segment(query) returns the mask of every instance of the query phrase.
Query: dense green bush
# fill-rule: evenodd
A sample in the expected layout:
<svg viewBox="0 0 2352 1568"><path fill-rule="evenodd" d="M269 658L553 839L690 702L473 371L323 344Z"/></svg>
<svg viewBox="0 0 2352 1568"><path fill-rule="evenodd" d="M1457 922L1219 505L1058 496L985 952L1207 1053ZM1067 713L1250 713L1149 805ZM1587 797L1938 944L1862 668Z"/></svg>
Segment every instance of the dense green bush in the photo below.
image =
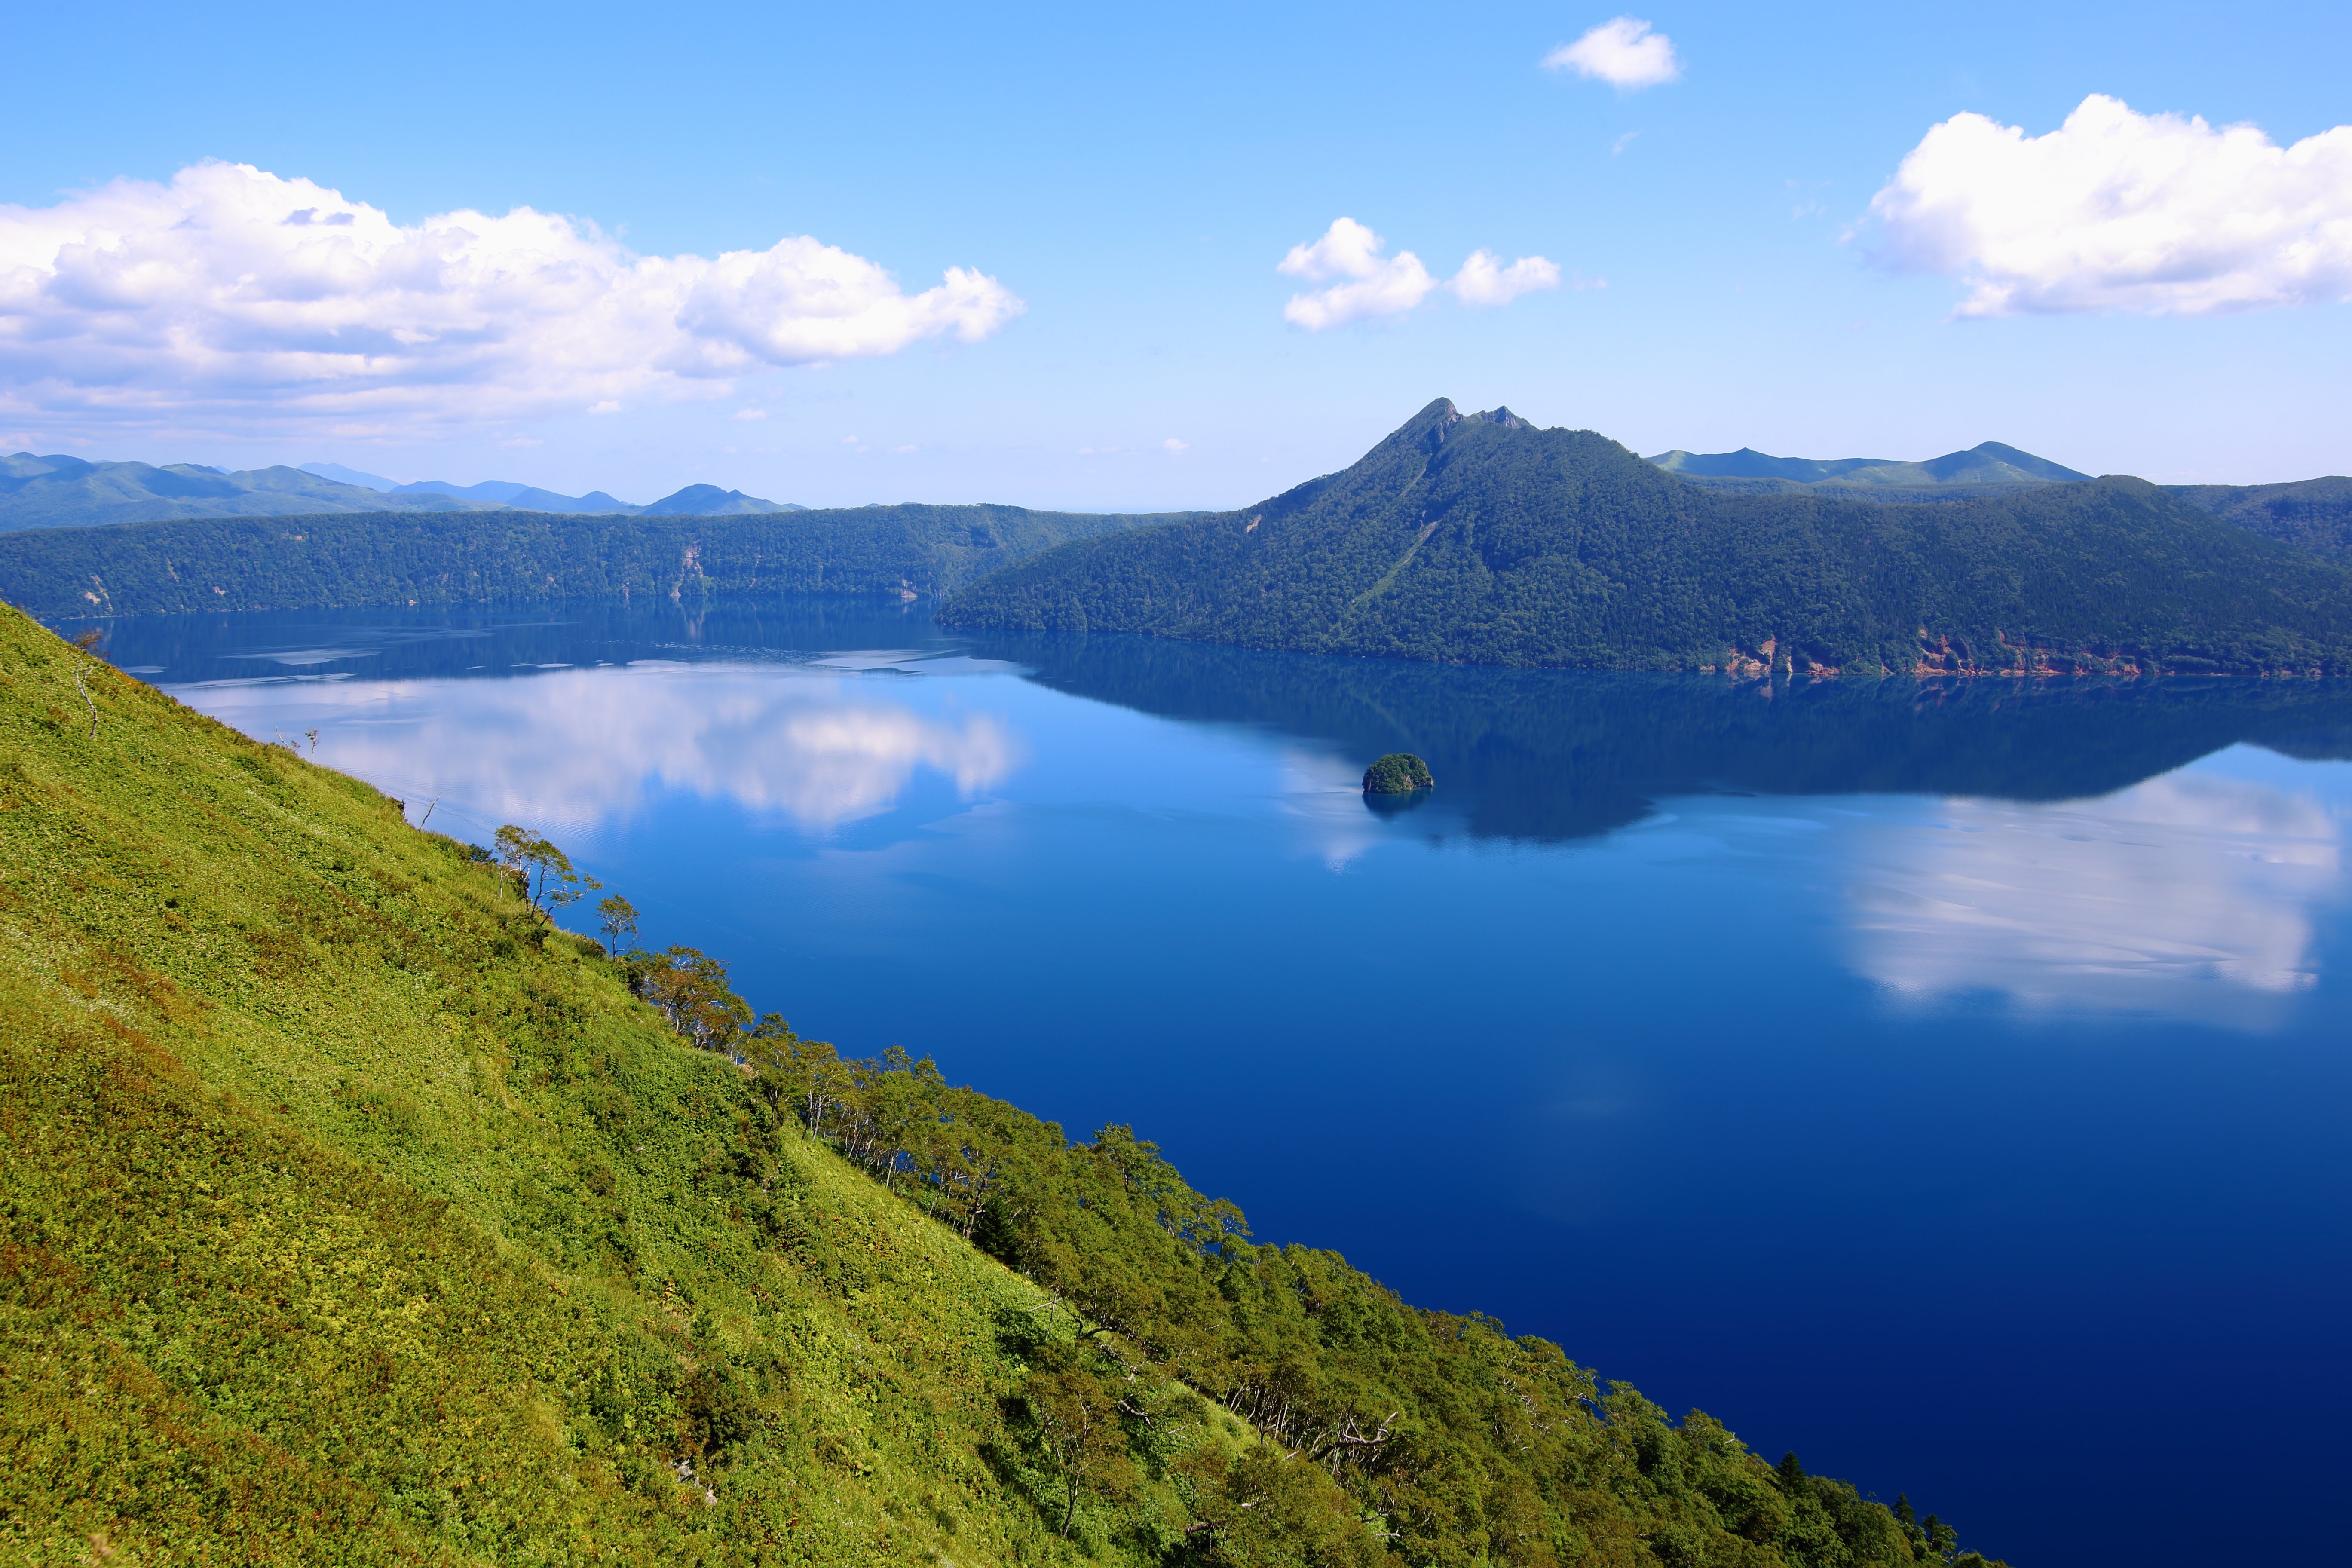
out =
<svg viewBox="0 0 2352 1568"><path fill-rule="evenodd" d="M1404 794L1433 787L1433 779L1424 760L1412 753L1391 752L1381 756L1368 767L1362 780L1362 789L1369 794L1390 795Z"/></svg>

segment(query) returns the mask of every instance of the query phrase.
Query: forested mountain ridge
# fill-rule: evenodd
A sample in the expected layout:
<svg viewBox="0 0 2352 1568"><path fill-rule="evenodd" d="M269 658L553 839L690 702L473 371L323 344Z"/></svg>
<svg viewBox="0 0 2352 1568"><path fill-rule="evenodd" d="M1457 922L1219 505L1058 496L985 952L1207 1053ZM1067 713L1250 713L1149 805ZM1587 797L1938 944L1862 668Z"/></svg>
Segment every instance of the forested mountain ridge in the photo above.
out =
<svg viewBox="0 0 2352 1568"><path fill-rule="evenodd" d="M741 591L926 595L943 593L1001 564L1065 541L1148 521L1118 515L1036 512L1009 506L902 506L708 516L556 516L519 510L420 516L379 513L255 519L205 519L0 534L0 597L40 615L173 613L196 610L464 604Z"/></svg>
<svg viewBox="0 0 2352 1568"><path fill-rule="evenodd" d="M2295 482L2246 486L2166 486L2167 492L2188 503L2266 538L2341 560L2352 561L2352 477L2333 476Z"/></svg>
<svg viewBox="0 0 2352 1568"><path fill-rule="evenodd" d="M1997 442L1922 462L1864 458L1827 460L1780 458L1746 448L1731 453L1696 454L1677 448L1645 460L1704 488L1745 494L1790 493L1885 501L1940 502L2008 493L2042 484L2088 481L2090 476ZM2326 555L2352 560L2352 478L2333 476L2294 482L2255 485L2168 485L2159 488L2192 506L2270 539Z"/></svg>
<svg viewBox="0 0 2352 1568"><path fill-rule="evenodd" d="M1253 508L1059 546L959 592L939 613L944 624L1045 630L1120 630L1252 647L1446 661L1580 668L1885 672L2212 671L2352 673L2352 571L2250 534L2130 478L2042 485L2004 496L1898 507L1805 495L1724 496L1684 481L1594 432L1538 429L1505 411L1465 417L1441 398L1347 470L1314 480Z"/></svg>
<svg viewBox="0 0 2352 1568"><path fill-rule="evenodd" d="M1153 1146L1114 1126L1084 1142L904 1057L849 1063L770 1016L755 1026L719 964L680 948L614 957L550 922L544 887L404 819L375 789L227 730L0 609L0 1540L24 1563L166 1562L1251 1564L1974 1564L1948 1527L1753 1454L1702 1414L1681 1421L1487 1318L1413 1310L1331 1253L1254 1242L1239 1210L1192 1191ZM513 865L548 867L552 846L501 832Z"/></svg>

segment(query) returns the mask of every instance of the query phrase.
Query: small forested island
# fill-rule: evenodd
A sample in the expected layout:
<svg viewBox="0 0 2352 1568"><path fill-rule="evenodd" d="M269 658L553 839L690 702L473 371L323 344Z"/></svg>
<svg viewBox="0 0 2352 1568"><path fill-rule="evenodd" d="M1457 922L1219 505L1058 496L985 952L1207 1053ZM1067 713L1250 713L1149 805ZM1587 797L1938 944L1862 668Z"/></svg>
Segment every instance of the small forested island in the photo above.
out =
<svg viewBox="0 0 2352 1568"><path fill-rule="evenodd" d="M1252 647L1494 665L1832 676L2231 673L2302 677L2352 673L2352 567L2326 553L2324 523L2309 523L2310 549L2267 537L2173 494L2135 478L2028 484L1932 504L1890 504L1787 486L1781 493L1727 494L1680 477L1594 432L1538 428L1504 409L1467 416L1439 398L1350 467L1246 509L1070 541L995 572L952 595L938 616L948 626L1135 633ZM2255 501L2206 497L2209 506L2260 509Z"/></svg>
<svg viewBox="0 0 2352 1568"><path fill-rule="evenodd" d="M1489 1318L1413 1308L1329 1251L1255 1239L1240 1209L1192 1190L1154 1144L1117 1125L1083 1139L947 1079L929 1058L848 1060L734 994L723 961L681 946L644 947L623 893L596 904L610 945L559 928L552 914L601 890L541 834L514 824L479 848L410 826L398 800L199 715L9 609L0 609L0 1533L26 1563L363 1563L1386 1564L1983 1564L1943 1521L1755 1453L1704 1413L1680 1418Z"/></svg>
<svg viewBox="0 0 2352 1568"><path fill-rule="evenodd" d="M1402 795L1433 788L1434 781L1424 760L1414 754L1399 752L1382 755L1367 768L1362 783L1363 792L1372 795Z"/></svg>

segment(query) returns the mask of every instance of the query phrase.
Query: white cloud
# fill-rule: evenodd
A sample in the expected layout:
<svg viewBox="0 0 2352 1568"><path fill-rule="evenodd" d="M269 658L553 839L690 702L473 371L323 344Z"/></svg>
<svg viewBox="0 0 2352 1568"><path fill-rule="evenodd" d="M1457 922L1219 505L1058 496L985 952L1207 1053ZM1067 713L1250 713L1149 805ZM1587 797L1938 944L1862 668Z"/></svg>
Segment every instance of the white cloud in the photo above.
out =
<svg viewBox="0 0 2352 1568"><path fill-rule="evenodd" d="M745 408L738 411L730 417L736 421L753 421L763 420L769 417L768 411L762 408Z"/></svg>
<svg viewBox="0 0 2352 1568"><path fill-rule="evenodd" d="M1622 16L1593 27L1571 44L1559 46L1544 58L1540 64L1551 69L1571 69L1582 77L1605 80L1623 91L1677 80L1682 68L1667 36L1654 32L1649 22Z"/></svg>
<svg viewBox="0 0 2352 1568"><path fill-rule="evenodd" d="M1025 306L992 277L953 267L936 288L909 295L877 264L806 236L714 258L637 256L591 226L520 206L499 217L460 210L404 226L331 189L243 165L206 162L183 170L167 184L122 179L42 208L0 205L0 408L57 425L304 427L362 416L412 429L730 392L730 379L772 367L892 353L926 338L985 339Z"/></svg>
<svg viewBox="0 0 2352 1568"><path fill-rule="evenodd" d="M1164 440L1162 444L1163 450L1172 455L1189 450L1190 444L1181 439L1172 437Z"/></svg>
<svg viewBox="0 0 2352 1568"><path fill-rule="evenodd" d="M1419 304L1438 284L1418 258L1408 250L1390 259L1378 255L1386 242L1366 226L1342 216L1312 245L1293 246L1276 270L1315 282L1340 277L1349 280L1291 298L1284 309L1285 319L1310 331L1405 313Z"/></svg>
<svg viewBox="0 0 2352 1568"><path fill-rule="evenodd" d="M2352 298L2352 126L2339 126L2282 149L2250 123L2215 129L2200 118L2137 113L2116 98L2092 94L2055 131L2038 138L1970 112L1933 126L1870 205L1882 228L1882 261L1897 270L1960 273L1970 289L1956 315L1993 317L2029 312L2125 311L2189 315Z"/></svg>
<svg viewBox="0 0 2352 1568"><path fill-rule="evenodd" d="M1490 252L1481 249L1474 251L1446 287L1466 304L1497 307L1530 291L1558 288L1561 279L1559 265L1540 257L1523 258L1504 268Z"/></svg>
<svg viewBox="0 0 2352 1568"><path fill-rule="evenodd" d="M1455 277L1441 285L1414 253L1405 250L1390 258L1380 255L1387 242L1367 226L1342 216L1315 243L1292 247L1276 270L1316 282L1344 278L1330 287L1293 296L1285 306L1284 318L1306 330L1314 331L1408 313L1441 286L1472 305L1500 305L1533 289L1556 288L1560 279L1559 266L1540 257L1522 258L1506 267L1484 248L1473 252Z"/></svg>
<svg viewBox="0 0 2352 1568"><path fill-rule="evenodd" d="M309 688L310 712L331 728L328 749L338 766L424 799L445 795L486 818L600 827L642 816L671 791L788 816L803 829L823 832L889 808L920 770L945 776L966 799L988 791L1018 766L1025 749L1003 719L981 712L944 720L873 698L870 684L791 669L636 665L616 669L549 671L529 680L461 682L432 689L415 681L337 680ZM259 733L288 718L282 686L243 684L180 689L205 710Z"/></svg>

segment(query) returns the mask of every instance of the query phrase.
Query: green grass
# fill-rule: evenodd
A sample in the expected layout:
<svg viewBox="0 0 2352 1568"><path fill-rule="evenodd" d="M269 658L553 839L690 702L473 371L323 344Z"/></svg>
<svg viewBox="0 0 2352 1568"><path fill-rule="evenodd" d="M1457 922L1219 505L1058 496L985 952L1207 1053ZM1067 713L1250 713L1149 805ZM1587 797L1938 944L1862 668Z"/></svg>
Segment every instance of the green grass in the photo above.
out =
<svg viewBox="0 0 2352 1568"><path fill-rule="evenodd" d="M100 716L93 742L65 646L10 611L0 645L0 1131L10 1152L0 1184L0 1555L12 1562L79 1563L98 1535L134 1561L765 1561L1054 1560L1059 1543L982 1458L1021 1369L1001 1347L1000 1316L1048 1312L1040 1292L772 1120L730 1061L683 1048L597 960L535 918L450 841L414 831L375 790L247 741L99 664L86 677ZM717 1451L715 1506L674 1474L676 1458Z"/></svg>

